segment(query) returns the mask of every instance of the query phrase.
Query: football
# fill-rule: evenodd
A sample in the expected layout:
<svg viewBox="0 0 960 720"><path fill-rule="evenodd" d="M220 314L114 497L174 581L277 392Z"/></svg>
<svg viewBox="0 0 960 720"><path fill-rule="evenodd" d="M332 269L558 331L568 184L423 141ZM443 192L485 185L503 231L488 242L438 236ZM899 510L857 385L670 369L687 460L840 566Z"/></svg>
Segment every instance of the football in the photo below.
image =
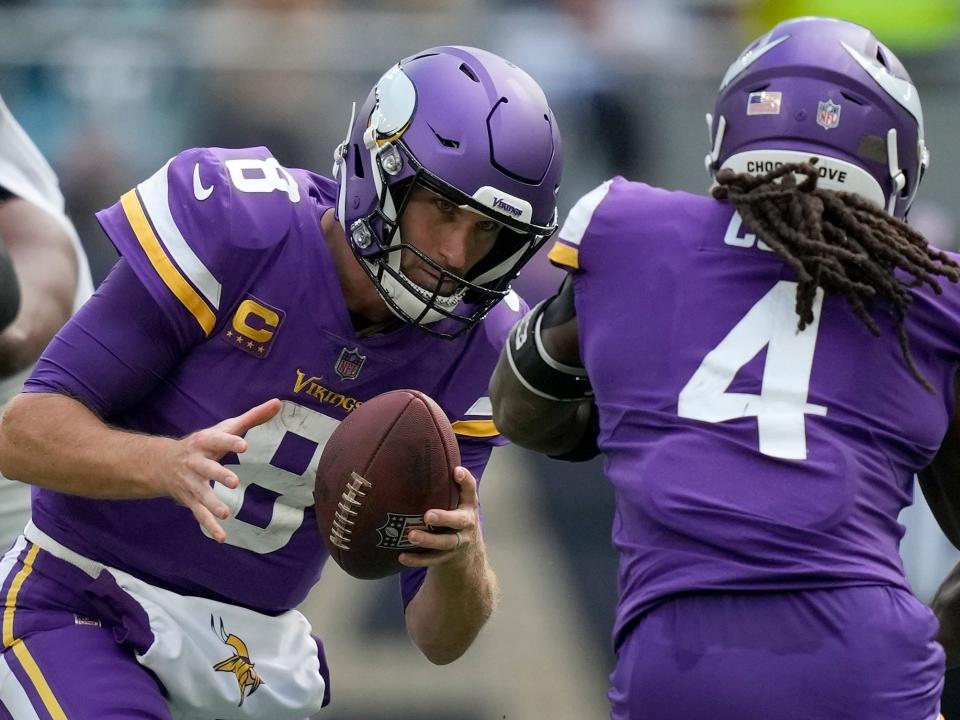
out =
<svg viewBox="0 0 960 720"><path fill-rule="evenodd" d="M397 572L403 567L398 560L399 553L419 551L406 539L410 529L426 527L422 515L431 508L455 509L459 501L459 487L453 479L453 469L460 464L459 448L452 428L445 414L430 397L416 390L403 389L384 393L365 402L346 417L331 435L322 452L315 483L315 506L318 525L332 558L351 576L364 579L380 578Z"/></svg>

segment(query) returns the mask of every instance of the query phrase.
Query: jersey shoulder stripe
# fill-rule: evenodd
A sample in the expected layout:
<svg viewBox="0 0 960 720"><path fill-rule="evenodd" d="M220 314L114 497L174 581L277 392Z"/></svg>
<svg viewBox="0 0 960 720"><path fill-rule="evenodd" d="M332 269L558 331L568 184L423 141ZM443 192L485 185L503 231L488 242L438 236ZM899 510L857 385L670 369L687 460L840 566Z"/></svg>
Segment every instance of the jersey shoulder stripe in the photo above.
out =
<svg viewBox="0 0 960 720"><path fill-rule="evenodd" d="M151 223L152 218L149 214L138 190L130 190L121 197L121 206L128 222L141 248L157 275L186 309L190 312L202 329L205 335L209 336L215 326L217 306L212 304L198 291L185 272L173 261L177 257L161 239ZM183 256L182 249L186 249L199 265L199 261L184 242L179 255ZM219 300L219 283L217 285L217 300Z"/></svg>
<svg viewBox="0 0 960 720"><path fill-rule="evenodd" d="M466 419L457 420L451 424L456 435L467 437L483 438L494 437L500 434L492 419L492 405L489 397L481 397L468 408L464 414Z"/></svg>
<svg viewBox="0 0 960 720"><path fill-rule="evenodd" d="M168 180L168 173L172 160L168 162L152 176L137 186L146 211L162 243L182 271L215 310L219 308L222 286L199 258L187 242L176 223L170 210L170 192Z"/></svg>
<svg viewBox="0 0 960 720"><path fill-rule="evenodd" d="M613 179L606 181L579 199L568 214L548 255L548 259L552 262L563 267L574 269L579 269L579 252L580 244L589 226L595 211L608 194Z"/></svg>

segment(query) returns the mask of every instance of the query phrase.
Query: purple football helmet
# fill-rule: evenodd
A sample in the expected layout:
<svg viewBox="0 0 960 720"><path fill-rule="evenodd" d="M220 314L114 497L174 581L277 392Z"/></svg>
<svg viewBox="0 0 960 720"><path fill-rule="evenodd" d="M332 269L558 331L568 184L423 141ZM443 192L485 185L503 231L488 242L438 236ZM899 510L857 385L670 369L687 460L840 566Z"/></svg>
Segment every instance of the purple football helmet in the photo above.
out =
<svg viewBox="0 0 960 720"><path fill-rule="evenodd" d="M522 70L492 53L469 47L436 47L402 60L381 77L360 110L351 120L346 140L336 149L334 172L339 181L337 213L351 247L389 307L398 317L442 337L456 337L477 323L508 293L510 281L556 229L556 196L562 172L561 142L556 122L540 87ZM412 191L419 185L464 208L503 225L492 250L464 278L453 273L400 237L399 220ZM401 251L412 252L435 269L438 281L433 288L418 285L401 271Z"/></svg>
<svg viewBox="0 0 960 720"><path fill-rule="evenodd" d="M713 115L707 114L711 148L705 163L712 176L721 167L756 174L766 173L780 164L819 157L820 187L857 193L898 218L905 218L930 158L924 140L922 110L915 86L901 62L866 28L848 21L821 17L804 17L783 22L749 45L727 71L720 86Z"/></svg>

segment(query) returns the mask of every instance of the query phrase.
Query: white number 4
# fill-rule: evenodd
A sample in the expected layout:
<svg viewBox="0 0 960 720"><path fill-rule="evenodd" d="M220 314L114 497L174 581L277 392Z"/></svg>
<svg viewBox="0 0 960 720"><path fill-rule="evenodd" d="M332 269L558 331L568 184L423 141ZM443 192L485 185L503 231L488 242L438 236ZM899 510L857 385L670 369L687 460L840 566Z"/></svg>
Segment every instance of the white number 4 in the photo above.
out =
<svg viewBox="0 0 960 720"><path fill-rule="evenodd" d="M823 300L823 291L818 288L813 305L814 321L801 332L797 330L795 299L797 282L780 281L755 304L714 349L710 351L680 393L678 400L678 413L681 417L715 423L746 417L757 417L760 453L773 457L798 460L807 459L805 414L826 415L827 407L807 403L808 389ZM760 395L726 392L738 371L767 346Z"/></svg>

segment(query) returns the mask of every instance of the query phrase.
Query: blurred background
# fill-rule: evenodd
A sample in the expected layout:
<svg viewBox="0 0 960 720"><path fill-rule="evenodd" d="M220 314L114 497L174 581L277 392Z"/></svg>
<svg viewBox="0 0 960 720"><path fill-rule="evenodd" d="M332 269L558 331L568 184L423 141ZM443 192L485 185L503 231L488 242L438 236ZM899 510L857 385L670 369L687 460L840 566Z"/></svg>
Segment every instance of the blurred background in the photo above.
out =
<svg viewBox="0 0 960 720"><path fill-rule="evenodd" d="M671 188L702 192L709 184L702 164L708 138L704 119L725 69L749 40L787 16L827 13L865 23L902 58L919 86L933 162L911 216L912 223L942 248L958 246L960 146L956 141L960 93L960 0L912 0L908 3L844 0L288 0L197 2L170 0L0 2L0 93L59 174L68 206L87 248L96 279L102 278L117 257L92 216L181 150L193 146L268 146L282 164L329 174L333 149L345 133L352 101L361 102L382 71L402 57L436 44L473 44L499 53L527 70L544 87L559 121L567 153L566 173L559 199L562 214L587 190L616 173ZM482 483L487 543L504 592L500 611L468 654L450 667L431 667L405 639L396 581L353 581L331 563L304 609L325 642L333 669L331 720L477 720L607 717L606 677L613 663L609 638L616 592L616 559L608 538L614 503L599 462L567 466L508 447L496 452ZM926 601L957 556L920 505L903 513L909 531L902 550L914 589ZM541 257L526 269L517 287L531 304L552 291L561 278Z"/></svg>

